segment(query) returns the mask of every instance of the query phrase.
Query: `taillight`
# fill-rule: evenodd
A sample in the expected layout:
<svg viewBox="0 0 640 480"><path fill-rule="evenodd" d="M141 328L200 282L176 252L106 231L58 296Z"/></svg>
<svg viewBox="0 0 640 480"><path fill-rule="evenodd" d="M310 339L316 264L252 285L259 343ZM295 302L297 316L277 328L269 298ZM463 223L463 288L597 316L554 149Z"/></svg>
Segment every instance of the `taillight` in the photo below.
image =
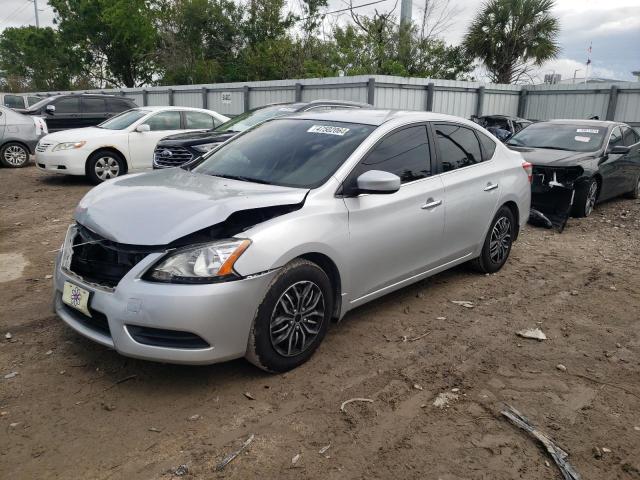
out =
<svg viewBox="0 0 640 480"><path fill-rule="evenodd" d="M529 162L523 162L522 165L523 168L527 174L529 182L530 183L532 183L533 171L533 165Z"/></svg>

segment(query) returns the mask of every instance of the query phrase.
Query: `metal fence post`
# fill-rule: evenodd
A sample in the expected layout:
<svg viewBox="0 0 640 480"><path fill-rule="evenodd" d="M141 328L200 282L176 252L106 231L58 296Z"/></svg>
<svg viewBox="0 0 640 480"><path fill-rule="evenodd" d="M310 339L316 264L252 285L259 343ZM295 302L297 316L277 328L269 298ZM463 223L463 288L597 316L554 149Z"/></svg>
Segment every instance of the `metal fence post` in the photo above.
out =
<svg viewBox="0 0 640 480"><path fill-rule="evenodd" d="M615 115L616 111L618 96L618 87L614 84L610 89L608 105L606 115L606 120L614 120Z"/></svg>
<svg viewBox="0 0 640 480"><path fill-rule="evenodd" d="M250 107L250 100L249 96L250 94L250 88L248 85L244 85L243 88L243 101L244 105L243 108L243 112L245 112L249 111Z"/></svg>
<svg viewBox="0 0 640 480"><path fill-rule="evenodd" d="M207 87L202 87L202 108L204 109L208 109L208 91Z"/></svg>
<svg viewBox="0 0 640 480"><path fill-rule="evenodd" d="M477 90L476 107L475 111L475 115L478 117L482 116L484 100L485 88L484 86L480 86Z"/></svg>
<svg viewBox="0 0 640 480"><path fill-rule="evenodd" d="M169 106L173 106L174 104L174 90L171 88L169 88L168 91L168 104Z"/></svg>
<svg viewBox="0 0 640 480"><path fill-rule="evenodd" d="M517 110L517 116L523 118L524 118L526 114L527 104L527 98L528 92L526 87L522 87L519 94L519 98Z"/></svg>
<svg viewBox="0 0 640 480"><path fill-rule="evenodd" d="M302 89L303 87L301 83L296 83L295 86L295 102L301 102L302 100Z"/></svg>
<svg viewBox="0 0 640 480"><path fill-rule="evenodd" d="M426 101L425 110L429 112L433 111L434 98L435 90L435 85L432 81L427 84L427 90Z"/></svg>
<svg viewBox="0 0 640 480"><path fill-rule="evenodd" d="M373 106L375 101L375 78L369 78L367 84L367 103L368 103Z"/></svg>
<svg viewBox="0 0 640 480"><path fill-rule="evenodd" d="M147 106L148 104L148 91L145 89L143 89L142 92L142 106Z"/></svg>

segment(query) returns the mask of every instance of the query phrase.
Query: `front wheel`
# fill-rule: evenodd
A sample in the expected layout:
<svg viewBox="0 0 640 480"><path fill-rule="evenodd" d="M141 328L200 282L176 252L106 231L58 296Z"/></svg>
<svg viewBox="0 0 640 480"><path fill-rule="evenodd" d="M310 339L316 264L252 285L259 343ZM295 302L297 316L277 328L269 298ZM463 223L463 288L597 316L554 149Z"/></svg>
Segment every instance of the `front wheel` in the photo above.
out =
<svg viewBox="0 0 640 480"><path fill-rule="evenodd" d="M502 206L496 214L490 225L480 256L471 262L472 267L481 272L486 273L494 273L501 269L508 259L516 231L516 224L514 216L511 210L507 206Z"/></svg>
<svg viewBox="0 0 640 480"><path fill-rule="evenodd" d="M333 303L331 283L325 272L317 265L306 260L299 259L291 262L281 269L271 284L264 299L258 308L250 334L246 357L253 364L267 372L285 372L302 364L310 358L325 336L332 315Z"/></svg>
<svg viewBox="0 0 640 480"><path fill-rule="evenodd" d="M119 154L109 151L99 151L92 154L88 159L86 171L88 177L92 183L97 184L124 174L126 167L124 160Z"/></svg>
<svg viewBox="0 0 640 480"><path fill-rule="evenodd" d="M29 152L24 146L18 143L12 142L4 145L0 150L0 162L3 166L11 168L20 168L28 164L29 158Z"/></svg>
<svg viewBox="0 0 640 480"><path fill-rule="evenodd" d="M573 211L573 215L576 217L588 217L593 212L598 196L599 187L596 179L592 177L589 181L582 184L577 187L575 193L575 197Z"/></svg>

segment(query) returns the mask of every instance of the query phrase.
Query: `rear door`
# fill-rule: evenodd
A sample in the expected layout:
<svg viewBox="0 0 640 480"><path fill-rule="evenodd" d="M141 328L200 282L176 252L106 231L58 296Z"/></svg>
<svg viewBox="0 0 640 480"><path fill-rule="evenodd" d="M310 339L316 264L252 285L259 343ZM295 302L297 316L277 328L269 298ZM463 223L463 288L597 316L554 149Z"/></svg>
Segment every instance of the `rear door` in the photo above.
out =
<svg viewBox="0 0 640 480"><path fill-rule="evenodd" d="M353 288L351 294L352 304L358 304L379 295L398 284L429 269L439 265L442 235L444 226L443 185L439 176L432 176L431 154L426 125L422 124L403 128L388 134L364 157L345 182L346 197L344 201L349 212L350 241L348 246ZM353 189L358 176L369 170L381 170L399 175L402 183L399 191L392 194L362 194L351 197L348 192Z"/></svg>
<svg viewBox="0 0 640 480"><path fill-rule="evenodd" d="M110 117L114 115L128 110L134 108L129 101L124 99L118 98L107 98L106 100L107 106L107 110Z"/></svg>
<svg viewBox="0 0 640 480"><path fill-rule="evenodd" d="M640 136L634 129L627 126L622 126L623 144L630 148L630 152L625 156L624 163L625 189L625 193L633 190L635 187L640 177Z"/></svg>
<svg viewBox="0 0 640 480"><path fill-rule="evenodd" d="M65 97L55 100L49 104L55 106L55 111L51 113L47 112L46 107L42 110L45 118L50 132L55 131L83 127L81 113L80 96L74 96L72 97Z"/></svg>
<svg viewBox="0 0 640 480"><path fill-rule="evenodd" d="M107 106L104 98L96 97L81 97L82 119L83 126L96 126L107 118Z"/></svg>
<svg viewBox="0 0 640 480"><path fill-rule="evenodd" d="M490 144L494 144L493 140L469 127L454 123L433 123L434 135L439 166L447 200L445 207L445 228L442 246L445 261L453 261L471 255L483 241L497 206L500 195L500 186L501 168L497 161L493 159L493 152L483 154L478 135L483 135Z"/></svg>
<svg viewBox="0 0 640 480"><path fill-rule="evenodd" d="M606 150L604 156L600 159L599 171L602 177L602 183L601 190L599 194L599 200L611 198L625 192L626 184L626 180L624 170L625 155L609 153L616 146L624 146L621 127L617 126L610 133Z"/></svg>

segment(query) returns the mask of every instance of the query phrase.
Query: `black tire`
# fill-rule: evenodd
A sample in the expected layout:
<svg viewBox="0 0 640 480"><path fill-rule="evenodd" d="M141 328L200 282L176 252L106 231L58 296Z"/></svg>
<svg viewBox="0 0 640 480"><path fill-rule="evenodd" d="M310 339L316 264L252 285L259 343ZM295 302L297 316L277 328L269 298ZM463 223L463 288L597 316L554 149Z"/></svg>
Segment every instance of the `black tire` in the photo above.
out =
<svg viewBox="0 0 640 480"><path fill-rule="evenodd" d="M625 194L625 198L636 199L640 198L640 175L639 175L636 180L634 189L629 192Z"/></svg>
<svg viewBox="0 0 640 480"><path fill-rule="evenodd" d="M516 232L516 222L512 212L507 206L502 206L495 215L491 223L479 257L471 261L471 265L474 269L483 273L494 273L501 269L508 259Z"/></svg>
<svg viewBox="0 0 640 480"><path fill-rule="evenodd" d="M120 154L109 150L99 150L90 155L87 161L86 168L86 175L93 184L98 184L111 178L115 178L126 173L126 162Z"/></svg>
<svg viewBox="0 0 640 480"><path fill-rule="evenodd" d="M587 181L582 183L576 188L572 212L572 216L580 218L587 217L592 213L598 198L600 188L596 179L592 178Z"/></svg>
<svg viewBox="0 0 640 480"><path fill-rule="evenodd" d="M30 154L27 148L22 144L15 142L8 142L0 148L0 164L5 167L12 168L21 168L29 164Z"/></svg>
<svg viewBox="0 0 640 480"><path fill-rule="evenodd" d="M307 260L297 259L284 266L273 280L257 311L250 333L246 356L247 360L259 368L269 372L284 372L297 367L308 360L322 341L325 335L332 316L334 302L331 283L326 273L317 265ZM311 307L312 312L306 317L301 312L306 299L306 308ZM289 301L296 298L296 302Z"/></svg>

